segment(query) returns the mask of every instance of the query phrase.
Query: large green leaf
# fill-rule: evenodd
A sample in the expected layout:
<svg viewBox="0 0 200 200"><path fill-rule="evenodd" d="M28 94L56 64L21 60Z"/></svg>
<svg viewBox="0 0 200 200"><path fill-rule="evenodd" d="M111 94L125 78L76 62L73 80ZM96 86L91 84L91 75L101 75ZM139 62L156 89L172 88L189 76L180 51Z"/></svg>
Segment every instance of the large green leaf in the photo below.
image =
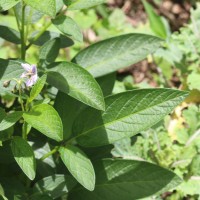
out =
<svg viewBox="0 0 200 200"><path fill-rule="evenodd" d="M55 0L41 0L43 1L39 0L24 0L24 2L28 5L29 5L35 9L39 11L52 17L55 17L56 13L56 4Z"/></svg>
<svg viewBox="0 0 200 200"><path fill-rule="evenodd" d="M154 194L160 190L167 185L170 184L170 190L176 186L180 183L180 178L170 171L150 163L139 161L132 160L112 159L106 159L100 162L95 165L97 179L95 189L92 193L82 188L75 188L69 195L69 200L92 200L96 199L101 200L130 200L143 198Z"/></svg>
<svg viewBox="0 0 200 200"><path fill-rule="evenodd" d="M48 72L48 76L47 81L52 85L61 91L64 92L78 100L90 106L100 110L104 110L104 108L105 108L103 95L100 87L94 78L86 70L75 64L67 62L61 62L57 63L53 63L53 64L49 66Z"/></svg>
<svg viewBox="0 0 200 200"><path fill-rule="evenodd" d="M58 55L60 49L61 43L60 38L54 38L54 39L47 41L40 49L39 55L40 65L47 65L53 62L54 62Z"/></svg>
<svg viewBox="0 0 200 200"><path fill-rule="evenodd" d="M40 105L34 106L30 111L23 114L24 120L31 125L31 126L39 131L48 137L53 139L57 141L62 141L63 137L63 129L62 122L58 114L55 109L51 106L47 104L42 104Z"/></svg>
<svg viewBox="0 0 200 200"><path fill-rule="evenodd" d="M20 0L0 0L0 11L5 10L7 10L11 8L17 4Z"/></svg>
<svg viewBox="0 0 200 200"><path fill-rule="evenodd" d="M143 89L137 90L129 91L110 96L105 99L106 107L105 112L102 112L89 108L80 114L76 120L73 127L73 131L79 143L84 146L99 146L108 144L117 141L126 137L130 137L140 132L149 128L161 120L164 116L168 114L187 96L187 92L169 89Z"/></svg>
<svg viewBox="0 0 200 200"><path fill-rule="evenodd" d="M75 10L84 9L98 5L103 3L107 1L105 0L64 0L64 2L68 7L71 10Z"/></svg>
<svg viewBox="0 0 200 200"><path fill-rule="evenodd" d="M61 34L54 32L46 31L39 37L40 38L33 43L36 45L41 46L43 45L50 40L56 38L60 38L60 48L65 48L73 45L74 44L73 40ZM32 36L33 39L35 35L39 33L37 32L35 32ZM31 39L30 40L31 42Z"/></svg>
<svg viewBox="0 0 200 200"><path fill-rule="evenodd" d="M20 33L17 31L9 27L0 25L0 31L1 29L0 33L0 37L8 41L16 44L20 44L21 42L20 37Z"/></svg>
<svg viewBox="0 0 200 200"><path fill-rule="evenodd" d="M71 176L68 176L56 174L55 175L49 176L44 178L40 180L34 185L33 189L34 193L47 194L54 199L56 199L69 192L77 183Z"/></svg>
<svg viewBox="0 0 200 200"><path fill-rule="evenodd" d="M19 61L15 60L8 60L0 59L0 81L8 81L15 78L15 79L19 79L22 74L24 71L25 70L21 67L21 63Z"/></svg>
<svg viewBox="0 0 200 200"><path fill-rule="evenodd" d="M61 158L63 162L66 166L70 172L78 182L82 185L87 189L91 191L95 190L94 189L95 183L95 174L93 166L91 162L83 152L78 148L74 146L68 145L66 147L62 147L59 149L60 155L61 153Z"/></svg>
<svg viewBox="0 0 200 200"><path fill-rule="evenodd" d="M63 126L63 134L64 139L68 139L69 137L72 133L72 126L75 119L81 111L87 107L86 104L84 104L81 102L77 100L62 92L58 92L58 93L55 100L54 106L58 113L61 118Z"/></svg>
<svg viewBox="0 0 200 200"><path fill-rule="evenodd" d="M27 176L30 180L33 180L35 177L36 166L35 157L33 151L31 147L28 143L27 141L20 137L14 137L11 144L12 152L16 161L22 170Z"/></svg>
<svg viewBox="0 0 200 200"><path fill-rule="evenodd" d="M121 68L127 67L140 61L144 59L148 55L156 51L160 44L162 40L156 37L148 35L142 34L129 34L125 35L119 36L113 38L107 39L92 45L78 53L72 61L88 70L94 77L98 77L115 71Z"/></svg>
<svg viewBox="0 0 200 200"><path fill-rule="evenodd" d="M83 36L81 30L75 21L71 18L67 16L63 15L62 15L60 16L59 16L52 20L53 24L64 34L68 36L73 38L73 39L78 41L81 42L83 41Z"/></svg>
<svg viewBox="0 0 200 200"><path fill-rule="evenodd" d="M2 121L0 121L0 131L6 130L7 129L14 125L22 116L23 112L17 111L10 113L6 115Z"/></svg>

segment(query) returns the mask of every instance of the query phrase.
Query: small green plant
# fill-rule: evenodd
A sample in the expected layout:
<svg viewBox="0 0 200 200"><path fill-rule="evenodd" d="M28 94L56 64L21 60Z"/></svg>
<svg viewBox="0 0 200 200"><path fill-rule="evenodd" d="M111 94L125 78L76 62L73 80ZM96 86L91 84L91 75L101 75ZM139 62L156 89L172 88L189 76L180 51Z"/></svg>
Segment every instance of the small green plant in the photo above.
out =
<svg viewBox="0 0 200 200"><path fill-rule="evenodd" d="M126 34L98 42L80 51L70 62L65 60L56 62L60 49L72 46L74 41L83 42L83 37L80 29L74 20L68 16L66 11L84 9L103 3L103 0L76 0L70 1L40 0L12 0L6 1L0 0L0 6L2 10L9 10L15 14L18 30L13 29L7 26L0 26L0 37L16 45L20 52L20 58L14 59L0 59L0 91L1 97L0 120L1 162L0 169L0 194L3 199L74 199L85 200L102 199L106 200L137 199L152 195L164 188L167 190L174 187L181 182L180 178L172 172L157 165L135 159L112 158L110 151L110 145L125 138L129 138L149 128L161 120L175 108L188 94L187 92L169 89L148 89L132 90L112 95L112 90L115 79L113 73L118 70L140 61L159 48L162 40L153 36L142 34ZM29 52L34 45L39 46L37 64L28 62ZM35 31L32 25L39 20L45 22L40 30ZM53 24L60 32L52 32L47 29Z"/></svg>

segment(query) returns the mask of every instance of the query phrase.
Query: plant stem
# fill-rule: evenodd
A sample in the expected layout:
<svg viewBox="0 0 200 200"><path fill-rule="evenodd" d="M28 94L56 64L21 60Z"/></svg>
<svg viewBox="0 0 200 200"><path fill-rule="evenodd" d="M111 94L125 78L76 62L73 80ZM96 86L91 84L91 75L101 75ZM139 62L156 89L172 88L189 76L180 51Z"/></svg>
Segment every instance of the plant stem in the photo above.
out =
<svg viewBox="0 0 200 200"><path fill-rule="evenodd" d="M22 94L21 85L19 85L19 99L23 113L25 110L23 103Z"/></svg>
<svg viewBox="0 0 200 200"><path fill-rule="evenodd" d="M59 147L55 147L55 148L40 158L41 161L42 159L42 161L46 159L48 157L52 155L58 151Z"/></svg>
<svg viewBox="0 0 200 200"><path fill-rule="evenodd" d="M27 125L29 125L25 122L24 122L22 131L22 135L23 139L27 140Z"/></svg>
<svg viewBox="0 0 200 200"><path fill-rule="evenodd" d="M26 50L30 48L33 44L34 42L38 40L41 36L48 28L51 24L51 21L49 21L46 26L44 26L40 32L33 38L26 48Z"/></svg>
<svg viewBox="0 0 200 200"><path fill-rule="evenodd" d="M25 33L25 7L26 7L23 2L22 0L22 18L21 29L20 33L21 35L21 59L24 60L25 60L26 52L26 48Z"/></svg>
<svg viewBox="0 0 200 200"><path fill-rule="evenodd" d="M14 13L15 15L17 26L19 31L21 32L20 23L18 18L17 15L15 8L13 8Z"/></svg>

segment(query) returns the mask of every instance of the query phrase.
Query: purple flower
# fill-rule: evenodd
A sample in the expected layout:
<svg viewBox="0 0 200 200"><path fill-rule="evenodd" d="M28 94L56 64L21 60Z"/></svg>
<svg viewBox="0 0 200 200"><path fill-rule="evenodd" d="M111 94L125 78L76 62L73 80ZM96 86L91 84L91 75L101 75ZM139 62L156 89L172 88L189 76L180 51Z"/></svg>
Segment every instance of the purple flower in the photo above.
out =
<svg viewBox="0 0 200 200"><path fill-rule="evenodd" d="M23 74L19 77L23 78L27 78L26 85L28 87L29 87L35 84L38 78L37 72L37 68L36 65L31 65L22 63L21 65L24 69L26 72L22 73Z"/></svg>

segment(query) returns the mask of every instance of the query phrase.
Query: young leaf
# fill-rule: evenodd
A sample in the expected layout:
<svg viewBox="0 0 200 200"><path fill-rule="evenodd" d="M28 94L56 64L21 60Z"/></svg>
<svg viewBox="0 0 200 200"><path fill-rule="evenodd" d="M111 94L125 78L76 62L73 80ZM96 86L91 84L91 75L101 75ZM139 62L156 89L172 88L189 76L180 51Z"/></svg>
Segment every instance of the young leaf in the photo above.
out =
<svg viewBox="0 0 200 200"><path fill-rule="evenodd" d="M34 185L33 190L35 193L46 194L47 194L54 199L56 199L69 192L77 183L71 176L68 176L56 174L55 175L49 176L44 178L40 180Z"/></svg>
<svg viewBox="0 0 200 200"><path fill-rule="evenodd" d="M47 41L41 48L39 53L39 57L41 66L47 65L53 62L54 62L58 55L60 49L61 41L60 43L60 38L54 38L54 39Z"/></svg>
<svg viewBox="0 0 200 200"><path fill-rule="evenodd" d="M17 4L20 0L1 0L0 3L0 11L3 11L8 10Z"/></svg>
<svg viewBox="0 0 200 200"><path fill-rule="evenodd" d="M38 79L36 83L31 90L30 94L30 98L28 99L29 101L30 102L34 100L39 94L43 88L46 82L47 76L46 74L44 75L39 79Z"/></svg>
<svg viewBox="0 0 200 200"><path fill-rule="evenodd" d="M48 71L47 82L61 91L64 92L78 100L90 106L100 110L104 110L104 100L102 92L99 85L98 84L94 78L87 71L75 64L67 62L60 62L58 63L54 63L48 67Z"/></svg>
<svg viewBox="0 0 200 200"><path fill-rule="evenodd" d="M56 5L55 0L41 0L43 1L39 0L24 0L24 2L28 5L29 5L35 9L39 11L52 17L55 17L56 13Z"/></svg>
<svg viewBox="0 0 200 200"><path fill-rule="evenodd" d="M149 22L150 20L150 26L154 33L158 36L164 39L166 39L167 35L166 29L164 24L160 16L157 14L156 13L153 8L146 0L142 0L144 6L148 16Z"/></svg>
<svg viewBox="0 0 200 200"><path fill-rule="evenodd" d="M27 142L27 141L20 137L14 137L11 144L11 147L13 155L16 161L22 170L27 176L30 180L33 180L35 178L36 164L34 153L31 147Z"/></svg>
<svg viewBox="0 0 200 200"><path fill-rule="evenodd" d="M76 120L73 126L73 133L77 133L77 140L80 145L87 146L100 146L112 143L119 140L124 138L133 136L141 131L146 130L158 122L166 115L170 113L179 103L183 101L188 94L187 92L169 89L143 89L130 91L110 96L105 99L106 107L105 112L102 112L89 108L80 114Z"/></svg>
<svg viewBox="0 0 200 200"><path fill-rule="evenodd" d="M20 33L17 31L9 27L0 25L0 31L1 29L0 33L0 37L8 41L16 44L20 44L21 42L20 37Z"/></svg>
<svg viewBox="0 0 200 200"><path fill-rule="evenodd" d="M6 130L7 129L13 126L22 116L23 112L17 111L10 113L6 115L4 119L0 122L0 131Z"/></svg>
<svg viewBox="0 0 200 200"><path fill-rule="evenodd" d="M62 15L60 16L59 16L52 20L53 24L64 34L68 36L73 38L73 39L78 41L81 42L83 41L83 36L81 30L74 20L71 18L67 16Z"/></svg>
<svg viewBox="0 0 200 200"><path fill-rule="evenodd" d="M78 53L72 61L83 67L89 71L94 77L98 77L115 71L121 68L127 67L140 61L144 59L148 55L152 53L157 50L160 45L162 40L156 37L148 35L142 34L127 34L104 40L92 45Z"/></svg>
<svg viewBox="0 0 200 200"><path fill-rule="evenodd" d="M69 38L65 36L58 33L54 32L45 31L40 37L37 41L34 42L35 45L41 46L43 45L50 40L57 38L60 38L60 48L65 48L73 45L74 44L73 40L72 40ZM33 37L39 32L35 32L32 36ZM31 39L30 40L31 42Z"/></svg>
<svg viewBox="0 0 200 200"><path fill-rule="evenodd" d="M34 106L30 112L27 112L23 114L23 117L25 121L31 125L31 126L39 131L48 137L57 141L62 141L63 137L63 129L62 122L58 114L55 109L51 106L47 104L43 104L35 106Z"/></svg>
<svg viewBox="0 0 200 200"><path fill-rule="evenodd" d="M82 185L87 189L91 191L95 190L94 189L95 183L95 173L91 162L83 152L78 148L77 147L68 145L68 146L59 148L59 151L61 155L61 158L63 162L66 166L70 172L78 182Z"/></svg>
<svg viewBox="0 0 200 200"><path fill-rule="evenodd" d="M64 139L68 139L69 137L72 133L72 126L75 119L81 111L87 107L86 105L79 101L62 92L58 92L58 93L55 100L54 106L58 113L61 118L63 126L63 135Z"/></svg>
<svg viewBox="0 0 200 200"><path fill-rule="evenodd" d="M67 1L69 0L64 0L64 2L68 7L71 10L76 10L89 8L103 3L107 1L105 0L73 0Z"/></svg>
<svg viewBox="0 0 200 200"><path fill-rule="evenodd" d="M139 161L132 160L112 159L105 159L95 165L97 179L95 189L92 193L80 187L75 189L70 192L69 196L69 200L94 200L98 195L98 200L112 200L110 199L121 200L140 199L154 194L160 190L167 185L170 184L170 190L182 182L179 177L174 173L156 165L150 163Z"/></svg>

